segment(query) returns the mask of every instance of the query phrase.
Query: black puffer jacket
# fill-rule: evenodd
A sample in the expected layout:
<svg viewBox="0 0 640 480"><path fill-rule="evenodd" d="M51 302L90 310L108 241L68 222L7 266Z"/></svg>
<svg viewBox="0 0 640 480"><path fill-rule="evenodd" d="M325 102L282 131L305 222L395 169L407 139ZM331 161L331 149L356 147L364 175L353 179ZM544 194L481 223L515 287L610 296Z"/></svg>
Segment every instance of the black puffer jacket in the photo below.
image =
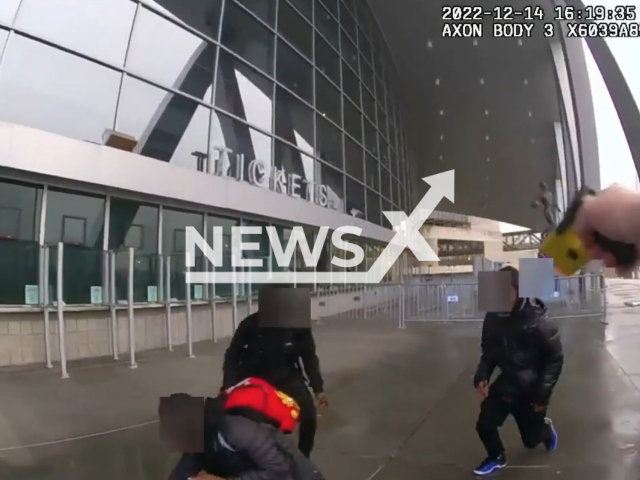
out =
<svg viewBox="0 0 640 480"><path fill-rule="evenodd" d="M481 344L482 354L474 379L474 387L483 381L488 381L496 367L500 369L500 375L491 387L505 397L525 399L543 405L547 404L561 373L564 359L559 331L554 321L548 317L545 305L539 300L521 300L511 313L504 314L490 313L486 315L483 323Z"/></svg>
<svg viewBox="0 0 640 480"><path fill-rule="evenodd" d="M261 422L239 415L229 415L223 411L220 399L207 399L205 406L205 452L197 454L184 454L170 475L169 480L188 480L202 470L214 475L230 480L325 480L315 467L278 429L267 423Z"/></svg>

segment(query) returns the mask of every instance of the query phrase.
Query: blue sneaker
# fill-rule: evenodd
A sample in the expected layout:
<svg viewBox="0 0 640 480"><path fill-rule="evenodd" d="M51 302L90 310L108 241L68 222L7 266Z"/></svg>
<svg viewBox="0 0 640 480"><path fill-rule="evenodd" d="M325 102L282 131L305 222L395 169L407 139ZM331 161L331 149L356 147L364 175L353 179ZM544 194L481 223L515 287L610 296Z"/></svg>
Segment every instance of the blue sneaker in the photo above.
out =
<svg viewBox="0 0 640 480"><path fill-rule="evenodd" d="M555 429L552 420L546 416L545 422L548 426L551 432L551 440L544 443L547 451L553 451L557 450L558 446L558 435Z"/></svg>
<svg viewBox="0 0 640 480"><path fill-rule="evenodd" d="M474 470L474 474L478 476L485 476L490 474L498 470L505 468L507 464L506 456L503 454L496 458L487 458Z"/></svg>

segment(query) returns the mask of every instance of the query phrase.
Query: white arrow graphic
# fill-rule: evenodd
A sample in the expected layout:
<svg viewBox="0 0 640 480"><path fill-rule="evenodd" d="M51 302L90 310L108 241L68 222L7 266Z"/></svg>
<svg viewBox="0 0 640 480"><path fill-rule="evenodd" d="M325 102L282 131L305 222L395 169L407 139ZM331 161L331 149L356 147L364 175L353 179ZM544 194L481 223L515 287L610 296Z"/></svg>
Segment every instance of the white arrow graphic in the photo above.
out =
<svg viewBox="0 0 640 480"><path fill-rule="evenodd" d="M380 282L405 249L409 248L419 261L440 261L437 255L421 234L419 230L432 213L444 196L452 202L455 202L454 174L455 170L451 170L442 173L422 178L431 188L408 217L405 212L383 212L393 226L397 233L367 273L367 283L376 283Z"/></svg>

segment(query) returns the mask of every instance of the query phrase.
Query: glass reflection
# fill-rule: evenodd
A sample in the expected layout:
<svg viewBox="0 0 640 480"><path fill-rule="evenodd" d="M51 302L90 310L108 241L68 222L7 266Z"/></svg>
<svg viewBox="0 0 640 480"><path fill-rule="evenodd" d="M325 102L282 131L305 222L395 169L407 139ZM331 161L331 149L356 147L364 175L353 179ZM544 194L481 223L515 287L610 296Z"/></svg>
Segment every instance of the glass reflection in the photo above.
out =
<svg viewBox="0 0 640 480"><path fill-rule="evenodd" d="M340 48L339 35L340 30L336 18L317 0L315 0L315 28L328 40L331 45L338 50Z"/></svg>
<svg viewBox="0 0 640 480"><path fill-rule="evenodd" d="M259 18L272 27L274 27L275 23L275 11L276 3L275 1L255 0L235 0L237 1L259 17Z"/></svg>
<svg viewBox="0 0 640 480"><path fill-rule="evenodd" d="M275 131L277 136L287 140L291 143L295 144L302 150L310 154L313 154L314 139L313 110L299 99L281 87L276 87L276 96Z"/></svg>
<svg viewBox="0 0 640 480"><path fill-rule="evenodd" d="M359 72L359 59L356 46L349 38L344 31L341 31L341 54L343 58L347 63L355 72Z"/></svg>
<svg viewBox="0 0 640 480"><path fill-rule="evenodd" d="M340 9L340 22L343 29L347 33L354 43L357 42L357 28L355 19L347 8L343 2L341 2Z"/></svg>
<svg viewBox="0 0 640 480"><path fill-rule="evenodd" d="M126 66L130 71L155 81L170 88L174 88L210 104L217 47L213 43L207 42L149 10L141 8L137 15L131 38Z"/></svg>
<svg viewBox="0 0 640 480"><path fill-rule="evenodd" d="M375 127L366 119L364 119L364 130L365 146L374 156L378 156L378 151L377 132Z"/></svg>
<svg viewBox="0 0 640 480"><path fill-rule="evenodd" d="M344 139L345 143L345 164L347 173L359 180L364 180L364 170L363 166L364 162L363 155L363 150L361 146L355 142L348 136L345 135Z"/></svg>
<svg viewBox="0 0 640 480"><path fill-rule="evenodd" d="M353 101L356 106L360 107L361 103L360 92L360 83L355 73L343 62L342 79L343 79L342 84L344 92L349 98L349 99Z"/></svg>
<svg viewBox="0 0 640 480"><path fill-rule="evenodd" d="M324 75L316 71L316 107L320 114L331 120L339 126L342 126L342 113L341 96L339 90L330 83Z"/></svg>
<svg viewBox="0 0 640 480"><path fill-rule="evenodd" d="M378 225L381 225L381 215L380 198L374 191L367 189L367 220Z"/></svg>
<svg viewBox="0 0 640 480"><path fill-rule="evenodd" d="M376 122L376 103L370 91L363 84L363 88L361 89L362 95L362 108L364 113L375 126Z"/></svg>
<svg viewBox="0 0 640 480"><path fill-rule="evenodd" d="M309 103L313 104L313 66L284 42L281 39L278 43L278 52L276 70L276 79L286 87Z"/></svg>
<svg viewBox="0 0 640 480"><path fill-rule="evenodd" d="M231 256L232 248L231 244L232 232L232 227L238 225L239 221L235 219L228 218L210 215L206 215L205 221L206 223L206 234L208 239L212 238L214 227L222 227L222 247L223 253L222 260L222 264L215 267L215 272L230 272L232 269ZM231 284L211 284L209 290L208 298L231 298L233 290ZM213 267L209 262L205 262L205 267L208 271L212 271Z"/></svg>
<svg viewBox="0 0 640 480"><path fill-rule="evenodd" d="M389 159L389 151L387 142L382 138L379 138L379 160L382 165L388 168L389 168L390 164Z"/></svg>
<svg viewBox="0 0 640 480"><path fill-rule="evenodd" d="M338 86L341 84L340 79L340 58L338 53L316 32L315 55L315 66Z"/></svg>
<svg viewBox="0 0 640 480"><path fill-rule="evenodd" d="M344 117L344 125L346 132L359 142L362 142L363 134L362 115L359 109L345 97L343 95Z"/></svg>
<svg viewBox="0 0 640 480"><path fill-rule="evenodd" d="M226 1L221 37L221 43L259 69L269 75L273 75L274 44L275 36L270 30L254 18L245 10L233 1Z"/></svg>
<svg viewBox="0 0 640 480"><path fill-rule="evenodd" d="M142 0L151 8L167 13L174 18L193 28L208 37L217 40L219 35L219 27L222 2L218 1L190 2L188 8L184 8L185 4L182 0Z"/></svg>
<svg viewBox="0 0 640 480"><path fill-rule="evenodd" d="M317 169L315 160L311 157L283 142L276 140L274 158L274 166L278 168L283 169L288 173L300 175L300 183L302 187L299 192L301 197L313 201L315 192L312 184L320 182L317 179Z"/></svg>
<svg viewBox="0 0 640 480"><path fill-rule="evenodd" d="M313 10L313 0L286 0L289 4L290 3L301 13L310 21L312 20ZM285 0L280 0L281 4L284 3Z"/></svg>
<svg viewBox="0 0 640 480"><path fill-rule="evenodd" d="M301 53L307 58L312 59L313 45L313 32L311 24L287 3L283 1L279 4L278 19L278 30L279 34L295 47Z"/></svg>
<svg viewBox="0 0 640 480"><path fill-rule="evenodd" d="M380 190L379 185L379 165L377 160L372 155L367 152L365 155L365 162L366 184L371 188L377 192Z"/></svg>
<svg viewBox="0 0 640 480"><path fill-rule="evenodd" d="M37 128L80 140L103 144L103 132L113 126L121 74L86 60L16 34L6 46L0 70L0 120ZM64 122L59 116L64 111Z"/></svg>
<svg viewBox="0 0 640 480"><path fill-rule="evenodd" d="M341 130L322 116L318 114L316 116L316 154L318 158L342 170L343 166L342 134Z"/></svg>
<svg viewBox="0 0 640 480"><path fill-rule="evenodd" d="M364 57L367 62L371 65L373 65L373 54L371 44L365 35L362 29L360 27L358 30L358 46L360 51Z"/></svg>
<svg viewBox="0 0 640 480"><path fill-rule="evenodd" d="M123 81L115 130L135 137L138 142L134 152L146 156L187 168L194 169L198 168L198 152L206 154L208 147L210 109L184 96L166 91L126 75Z"/></svg>
<svg viewBox="0 0 640 480"><path fill-rule="evenodd" d="M391 198L391 194L390 190L391 180L390 172L384 167L380 167L380 171L381 187L380 192L382 196L388 199Z"/></svg>
<svg viewBox="0 0 640 480"><path fill-rule="evenodd" d="M338 18L338 6L339 0L321 0L321 2L330 12L334 17Z"/></svg>
<svg viewBox="0 0 640 480"><path fill-rule="evenodd" d="M233 55L225 51L221 51L218 69L218 79L216 83L215 105L220 108L254 125L267 132L272 132L273 105L272 107L273 82L253 68Z"/></svg>
<svg viewBox="0 0 640 480"><path fill-rule="evenodd" d="M20 11L15 20L15 27L26 31L38 37L44 38L54 43L117 66L123 66L136 7L135 3L128 0L112 0L108 2L75 2L71 6L68 0L23 0L20 6ZM159 30L155 35L162 35Z"/></svg>
<svg viewBox="0 0 640 480"><path fill-rule="evenodd" d="M346 180L346 197L347 195L346 208L347 214L358 218L365 219L366 214L365 199L365 186L352 179L348 178Z"/></svg>

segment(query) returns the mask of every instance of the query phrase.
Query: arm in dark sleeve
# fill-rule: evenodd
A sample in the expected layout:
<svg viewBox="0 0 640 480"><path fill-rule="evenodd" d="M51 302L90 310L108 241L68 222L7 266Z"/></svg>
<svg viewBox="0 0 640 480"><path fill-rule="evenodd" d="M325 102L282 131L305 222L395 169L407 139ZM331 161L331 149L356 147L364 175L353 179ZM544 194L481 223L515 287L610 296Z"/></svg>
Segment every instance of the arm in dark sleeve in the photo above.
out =
<svg viewBox="0 0 640 480"><path fill-rule="evenodd" d="M255 468L229 480L281 480L289 477L289 473L292 467L292 461L289 455L281 448L275 437L277 433L252 422L245 422L228 440L237 452L242 452L243 456L250 459Z"/></svg>
<svg viewBox="0 0 640 480"><path fill-rule="evenodd" d="M322 393L324 385L321 373L319 359L316 353L316 346L312 331L310 329L308 332L304 332L300 339L301 345L300 357L303 363L305 372L309 380L312 391L316 394Z"/></svg>
<svg viewBox="0 0 640 480"><path fill-rule="evenodd" d="M251 316L240 322L237 329L234 334L224 356L223 367L223 388L228 388L236 384L243 379L239 378L240 366L243 360L245 345L250 341L251 333Z"/></svg>
<svg viewBox="0 0 640 480"><path fill-rule="evenodd" d="M564 358L561 340L559 331L555 322L545 316L539 320L538 326L541 337L542 359L543 364L540 376L540 382L536 399L536 403L543 405L548 404L554 388L558 381L563 367Z"/></svg>
<svg viewBox="0 0 640 480"><path fill-rule="evenodd" d="M476 370L473 381L474 387L477 387L482 381L489 381L497 365L491 356L489 350L491 330L493 327L491 324L491 317L487 314L483 322L481 338L481 357Z"/></svg>

